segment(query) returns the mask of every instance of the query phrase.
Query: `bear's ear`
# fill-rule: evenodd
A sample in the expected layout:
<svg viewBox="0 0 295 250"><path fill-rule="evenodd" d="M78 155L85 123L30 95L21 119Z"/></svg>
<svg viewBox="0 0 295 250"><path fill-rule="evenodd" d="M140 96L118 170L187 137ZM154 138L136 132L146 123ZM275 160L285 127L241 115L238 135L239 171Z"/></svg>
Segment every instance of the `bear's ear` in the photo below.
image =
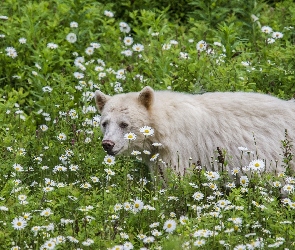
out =
<svg viewBox="0 0 295 250"><path fill-rule="evenodd" d="M143 88L139 93L138 99L141 104L143 105L148 109L150 108L154 100L154 91L151 87L147 86Z"/></svg>
<svg viewBox="0 0 295 250"><path fill-rule="evenodd" d="M104 107L106 103L111 97L107 95L106 95L99 90L96 90L95 95L95 99L96 105L98 109L99 112L101 112Z"/></svg>

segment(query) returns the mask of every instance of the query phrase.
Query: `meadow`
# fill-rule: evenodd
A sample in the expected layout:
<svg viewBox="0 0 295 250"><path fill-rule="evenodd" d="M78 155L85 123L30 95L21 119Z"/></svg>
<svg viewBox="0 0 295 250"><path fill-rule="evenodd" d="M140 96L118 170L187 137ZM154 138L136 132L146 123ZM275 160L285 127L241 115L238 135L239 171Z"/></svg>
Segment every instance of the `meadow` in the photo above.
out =
<svg viewBox="0 0 295 250"><path fill-rule="evenodd" d="M77 0L24 1L6 0L1 2L0 15L0 172L0 249L73 249L77 250L98 249L126 250L133 249L231 249L235 250L252 249L295 249L295 178L289 164L295 161L292 152L294 142L283 137L281 146L286 172L263 173L267 159L255 158L255 145L242 145L237 150L242 157L249 157L249 166L258 160L262 168L247 174L248 166L236 166L230 171L223 151L219 152L219 158L212 158L212 166L201 166L192 161L188 176L180 177L169 168L167 184L159 175L153 177L137 155L110 157L104 151L101 145L100 116L95 108L94 93L97 88L110 95L123 92L138 91L148 85L158 90L164 89L199 94L212 91L252 91L270 94L283 99L290 99L295 96L295 3L289 0L281 1L249 1L245 0L221 1L170 1L170 8L160 8L157 1L122 1L116 4L111 1ZM177 8L179 12L171 11L172 7L184 2L183 9Z"/></svg>

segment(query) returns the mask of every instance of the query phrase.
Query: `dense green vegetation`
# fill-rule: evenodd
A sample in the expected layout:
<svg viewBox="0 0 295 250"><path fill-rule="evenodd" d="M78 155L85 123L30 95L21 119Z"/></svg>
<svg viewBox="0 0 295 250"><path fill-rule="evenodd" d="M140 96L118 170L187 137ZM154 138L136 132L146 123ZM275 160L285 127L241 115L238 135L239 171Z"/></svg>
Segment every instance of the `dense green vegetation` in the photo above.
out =
<svg viewBox="0 0 295 250"><path fill-rule="evenodd" d="M150 176L145 166L134 157L109 158L102 149L99 120L92 94L97 88L111 95L122 92L137 91L148 85L156 89L167 89L192 93L201 93L211 91L251 91L267 93L288 100L295 96L295 4L291 1L249 1L243 0L223 1L203 1L184 0L178 1L118 1L71 0L31 1L6 0L1 2L0 15L0 133L1 137L0 154L0 249L209 249L293 249L295 244L295 214L294 179L289 172L263 175L255 173L248 177L235 175L245 166L238 166L234 173L221 172L226 166L216 162L215 172L207 172L206 168L196 169L184 179L169 172L169 183L165 185L160 177ZM293 143L285 139L281 145L286 157L286 165L294 159L290 152ZM280 188L285 190L287 196L281 199Z"/></svg>

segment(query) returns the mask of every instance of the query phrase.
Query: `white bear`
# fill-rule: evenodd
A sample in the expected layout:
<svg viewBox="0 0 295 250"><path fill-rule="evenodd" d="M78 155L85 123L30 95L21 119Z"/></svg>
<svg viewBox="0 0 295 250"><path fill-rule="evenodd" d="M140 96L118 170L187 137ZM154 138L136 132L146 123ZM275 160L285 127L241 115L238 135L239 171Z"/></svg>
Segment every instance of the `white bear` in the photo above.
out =
<svg viewBox="0 0 295 250"><path fill-rule="evenodd" d="M95 99L98 110L101 114L101 128L104 136L101 144L108 154L113 155L129 152L133 149L138 150L148 149L152 154L159 153L159 157L168 165L183 175L191 163L199 162L208 169L212 169L212 157L218 147L227 151L228 168L247 166L250 160L245 154L241 162L241 152L237 147L245 146L257 153L255 157L266 161L266 171L272 172L277 171L284 171L282 164L282 141L285 137L285 130L287 130L290 139L295 139L295 102L282 100L265 94L237 92L215 92L196 95L167 91L155 91L150 87L144 87L142 91L116 95L112 97L105 94L98 90L95 93ZM138 131L145 125L152 127L154 131L154 136L145 136ZM130 141L124 139L124 135L129 132L134 132L137 136L136 140ZM151 146L155 142L162 143L160 147Z"/></svg>

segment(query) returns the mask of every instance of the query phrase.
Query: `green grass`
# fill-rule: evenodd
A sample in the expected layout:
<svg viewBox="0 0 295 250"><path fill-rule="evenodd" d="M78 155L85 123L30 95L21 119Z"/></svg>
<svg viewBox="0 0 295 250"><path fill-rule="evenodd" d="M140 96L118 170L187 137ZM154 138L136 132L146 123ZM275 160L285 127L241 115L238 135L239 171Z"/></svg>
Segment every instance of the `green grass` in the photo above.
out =
<svg viewBox="0 0 295 250"><path fill-rule="evenodd" d="M124 249L140 249L145 247L149 249L293 249L295 244L295 199L293 191L295 180L289 172L259 175L254 173L245 183L241 182L241 178L221 170L227 167L215 162L220 178L209 178L214 174L192 167L191 173L182 179L170 170L166 185L159 175L150 176L146 166L134 157L116 157L115 162L106 163L105 154L101 146L102 135L99 126L99 119L93 98L93 93L97 88L111 95L121 92L137 91L148 85L156 89L168 89L192 93L200 93L208 91L254 91L272 94L284 99L290 99L295 93L295 57L294 42L295 4L291 1L281 1L271 5L261 1L232 1L220 8L218 1L204 1L191 5L192 12L187 15L185 22L174 21L170 12L163 10L134 10L119 17L119 10L111 17L104 14L106 10L111 11L117 7L112 4L103 4L93 0L81 1L60 0L50 1L24 1L8 0L1 3L0 18L0 133L2 138L0 148L0 249ZM282 145L286 158L286 165L293 160L291 152L292 142L285 140ZM271 40L273 33L262 32L262 26L268 26L281 37ZM283 199L280 191L282 187L291 189ZM134 44L124 44L124 38L131 36ZM142 51L136 51L136 44L143 45ZM68 33L72 33L72 43L66 39ZM123 21L127 14L128 24ZM203 44L202 50L197 44Z"/></svg>

